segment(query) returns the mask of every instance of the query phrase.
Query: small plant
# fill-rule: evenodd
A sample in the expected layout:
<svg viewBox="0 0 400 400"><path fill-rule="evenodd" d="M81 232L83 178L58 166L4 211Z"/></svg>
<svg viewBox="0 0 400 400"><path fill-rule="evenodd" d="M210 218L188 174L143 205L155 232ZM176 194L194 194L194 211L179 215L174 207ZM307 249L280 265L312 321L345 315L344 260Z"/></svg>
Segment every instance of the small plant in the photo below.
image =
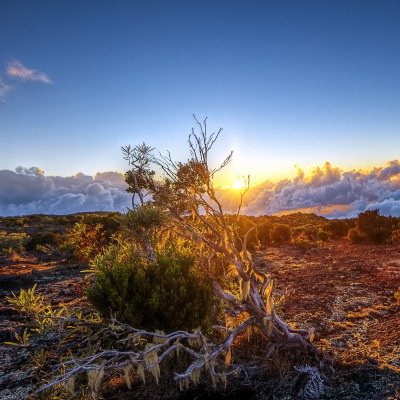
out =
<svg viewBox="0 0 400 400"><path fill-rule="evenodd" d="M145 260L134 244L126 243L111 244L101 255L95 258L91 265L91 271L96 275L96 282L87 292L87 297L97 308L103 316L109 316L111 311L119 321L147 329L161 329L167 331L177 329L196 328L204 322L208 315L211 307L213 296L212 287L207 278L197 269L192 252L188 249L170 248L157 252L156 257L156 264Z"/></svg>
<svg viewBox="0 0 400 400"><path fill-rule="evenodd" d="M76 258L81 261L89 261L102 251L103 247L107 245L107 241L103 225L99 223L95 224L76 223L72 230L69 230L67 234L67 242L72 247Z"/></svg>
<svg viewBox="0 0 400 400"><path fill-rule="evenodd" d="M330 236L328 232L324 230L320 229L319 229L317 233L317 235L318 239L324 242L326 242L328 241Z"/></svg>
<svg viewBox="0 0 400 400"><path fill-rule="evenodd" d="M62 242L62 238L59 234L52 232L39 232L32 236L30 240L24 246L27 251L31 251L33 250L40 251L44 251L48 245L55 246L59 246Z"/></svg>
<svg viewBox="0 0 400 400"><path fill-rule="evenodd" d="M311 242L306 238L302 236L298 236L294 241L294 244L303 252L305 252L309 250L311 246Z"/></svg>
<svg viewBox="0 0 400 400"><path fill-rule="evenodd" d="M21 253L24 251L24 246L29 239L29 236L26 235L26 233L11 233L7 234L6 232L0 232L0 251L11 254L12 252Z"/></svg>
<svg viewBox="0 0 400 400"><path fill-rule="evenodd" d="M368 241L379 244L386 242L387 239L389 239L392 233L394 223L393 218L389 217L381 216L378 209L368 210L364 212L359 214L356 224L357 231L359 235Z"/></svg>
<svg viewBox="0 0 400 400"><path fill-rule="evenodd" d="M29 339L31 335L32 334L28 332L28 328L25 328L23 333L21 337L16 331L15 334L16 342L4 342L4 344L20 347L28 347L29 345Z"/></svg>
<svg viewBox="0 0 400 400"><path fill-rule="evenodd" d="M36 284L34 286L26 291L22 288L18 297L12 291L12 297L6 297L6 299L11 306L17 311L31 314L37 314L41 312L44 307L43 300L43 296L35 294Z"/></svg>
<svg viewBox="0 0 400 400"><path fill-rule="evenodd" d="M351 243L359 243L363 242L363 238L358 232L357 228L351 228L348 232L348 236L347 236Z"/></svg>
<svg viewBox="0 0 400 400"><path fill-rule="evenodd" d="M271 231L271 238L274 242L279 243L286 243L290 242L292 235L290 226L285 224L274 224Z"/></svg>
<svg viewBox="0 0 400 400"><path fill-rule="evenodd" d="M399 286L397 290L394 294L394 298L396 302L396 303L400 303L400 288Z"/></svg>
<svg viewBox="0 0 400 400"><path fill-rule="evenodd" d="M324 226L324 230L330 233L333 238L338 238L345 237L348 235L349 227L346 221L344 220L339 220L335 219L337 220L331 220L327 222Z"/></svg>

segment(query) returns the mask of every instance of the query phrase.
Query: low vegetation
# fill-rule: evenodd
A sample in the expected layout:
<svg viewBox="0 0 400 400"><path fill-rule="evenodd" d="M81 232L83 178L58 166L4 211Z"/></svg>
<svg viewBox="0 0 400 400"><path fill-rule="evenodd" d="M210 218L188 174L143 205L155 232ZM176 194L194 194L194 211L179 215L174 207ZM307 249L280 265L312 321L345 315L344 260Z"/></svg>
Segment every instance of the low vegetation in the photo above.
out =
<svg viewBox="0 0 400 400"><path fill-rule="evenodd" d="M282 217L272 216L249 217L239 215L249 182L242 190L236 215L225 215L214 190L213 176L230 162L232 153L215 169L208 164L208 155L220 132L208 135L205 122L197 124L201 133L193 132L189 139L190 158L186 163L175 162L169 155L156 158L151 147L144 144L122 149L130 168L125 177L133 197L132 208L124 214L110 213L77 214L72 216L37 216L1 219L4 230L0 232L0 251L4 254L59 252L70 262L80 262L86 274L81 296L90 303L87 312L60 304L47 304L34 286L7 297L9 306L29 317L30 324L21 332L15 332L14 341L6 341L9 346L28 349L37 375L36 395L51 398L106 398L112 381L122 379L128 391L140 387L143 397L178 398L178 391L196 390L197 385L203 392L252 389L254 396L265 396L271 385L262 384L267 381L281 382L291 376L288 386L294 398L315 399L322 397L333 374L332 357L325 353L321 339L316 346L314 324L321 327L322 321L309 322L304 315L296 315L296 325L284 321L285 297L296 294L296 286L290 294L281 290L276 294L277 284L268 265L259 262L258 255L264 248L292 246L298 258L325 248L334 240L349 241L354 245L399 243L399 219L381 216L378 210L368 210L352 220L328 220L313 214L296 213ZM343 316L342 330L360 316L349 312ZM163 181L155 181L154 167L162 168L165 176ZM41 347L31 345L33 336L41 338ZM397 290L391 294L393 303L398 303L399 295ZM297 274L294 270L286 272L290 279Z"/></svg>

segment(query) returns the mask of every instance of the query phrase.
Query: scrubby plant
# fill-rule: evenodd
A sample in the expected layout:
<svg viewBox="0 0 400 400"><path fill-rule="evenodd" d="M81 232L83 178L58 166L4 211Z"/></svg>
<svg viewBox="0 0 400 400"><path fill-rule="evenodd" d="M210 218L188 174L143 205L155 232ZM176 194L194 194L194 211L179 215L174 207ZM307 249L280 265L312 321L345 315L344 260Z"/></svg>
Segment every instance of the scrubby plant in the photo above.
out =
<svg viewBox="0 0 400 400"><path fill-rule="evenodd" d="M119 219L122 234L125 238L134 239L137 244L141 246L145 254L153 261L155 261L155 257L154 248L158 246L159 233L165 226L168 219L165 211L156 206L153 202L146 202L136 205L125 214L121 215Z"/></svg>
<svg viewBox="0 0 400 400"><path fill-rule="evenodd" d="M332 238L340 238L345 237L348 235L349 227L346 221L345 220L341 220L335 219L336 220L331 220L325 223L324 227L323 228L324 230L330 233Z"/></svg>
<svg viewBox="0 0 400 400"><path fill-rule="evenodd" d="M105 213L88 213L84 214L81 221L83 224L92 225L99 224L103 225L103 228L106 233L106 236L111 236L118 231L120 225L119 218L121 213L115 212L107 212Z"/></svg>
<svg viewBox="0 0 400 400"><path fill-rule="evenodd" d="M330 236L328 232L322 229L319 229L317 233L317 235L318 239L324 242L326 242L328 241Z"/></svg>
<svg viewBox="0 0 400 400"><path fill-rule="evenodd" d="M67 236L66 243L72 247L74 255L79 261L90 261L94 257L101 252L103 248L107 245L107 239L103 224L98 223L93 225L92 224L76 223L73 228L68 231Z"/></svg>
<svg viewBox="0 0 400 400"><path fill-rule="evenodd" d="M43 295L39 295L35 293L36 287L36 283L34 286L26 291L22 288L18 296L12 292L12 296L7 297L6 299L11 306L20 312L25 313L37 314L43 310Z"/></svg>
<svg viewBox="0 0 400 400"><path fill-rule="evenodd" d="M290 226L286 224L275 224L272 226L271 233L271 240L277 243L289 243L292 237L292 234Z"/></svg>
<svg viewBox="0 0 400 400"><path fill-rule="evenodd" d="M228 223L234 225L236 233L235 238L235 244L240 252L243 248L243 244L241 238L248 232L246 243L247 249L252 250L257 249L260 245L260 241L258 235L258 228L263 224L252 220L252 218L247 216L239 215L241 216L231 215L226 215L225 218Z"/></svg>
<svg viewBox="0 0 400 400"><path fill-rule="evenodd" d="M139 328L148 329L161 329L167 331L182 329L191 329L203 324L210 312L213 296L213 291L211 283L197 268L192 250L175 245L156 252L156 262L150 262L141 256L143 255L134 244L127 242L121 242L111 245L91 262L91 270L95 275L95 283L87 290L87 297L93 303L103 316L115 315L118 320Z"/></svg>
<svg viewBox="0 0 400 400"><path fill-rule="evenodd" d="M257 233L259 241L261 245L266 245L270 243L271 241L271 234L272 224L271 222L268 218L262 217L257 222Z"/></svg>
<svg viewBox="0 0 400 400"><path fill-rule="evenodd" d="M349 239L351 243L359 243L363 242L364 239L363 238L358 232L358 229L356 228L353 228L349 229L347 238Z"/></svg>
<svg viewBox="0 0 400 400"><path fill-rule="evenodd" d="M311 242L305 237L303 236L299 236L293 241L297 248L298 247L301 251L305 252L309 250L311 246Z"/></svg>
<svg viewBox="0 0 400 400"><path fill-rule="evenodd" d="M40 232L31 236L30 240L28 241L27 242L24 246L27 251L37 250L39 245L40 246L45 247L48 245L53 246L60 246L63 241L63 239L60 234L53 232Z"/></svg>
<svg viewBox="0 0 400 400"><path fill-rule="evenodd" d="M357 233L366 240L375 243L380 244L385 242L391 236L393 228L394 223L393 218L389 217L381 216L378 209L368 210L364 212L359 214L357 219L356 224Z"/></svg>
<svg viewBox="0 0 400 400"><path fill-rule="evenodd" d="M0 232L0 252L13 253L11 252L22 253L24 250L24 246L29 240L29 236L25 233L11 233L7 234L6 232Z"/></svg>

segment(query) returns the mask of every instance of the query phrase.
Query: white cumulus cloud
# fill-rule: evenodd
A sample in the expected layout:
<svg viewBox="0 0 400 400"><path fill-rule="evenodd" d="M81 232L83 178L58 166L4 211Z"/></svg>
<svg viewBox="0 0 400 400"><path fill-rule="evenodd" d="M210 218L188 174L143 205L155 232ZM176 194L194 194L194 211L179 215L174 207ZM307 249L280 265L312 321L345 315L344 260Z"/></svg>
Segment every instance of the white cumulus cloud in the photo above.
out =
<svg viewBox="0 0 400 400"><path fill-rule="evenodd" d="M5 170L0 170L0 216L6 216L36 214L67 214L79 212L102 211L125 211L131 204L131 194L126 192L127 185L124 181L123 174L116 172L109 172L99 173L94 177L79 173L71 177L46 176L43 171L36 167L28 168L18 167L15 171Z"/></svg>
<svg viewBox="0 0 400 400"><path fill-rule="evenodd" d="M352 218L369 209L379 209L381 214L400 217L400 161L392 160L383 167L376 167L369 170L360 170L344 171L328 162L307 172L297 166L297 175L292 179L287 179L276 182L267 181L255 187L252 187L245 197L242 212L248 215L265 215L286 212L312 212L330 218ZM28 168L19 167L14 171L0 169L0 216L24 215L37 213L50 214L66 214L78 212L101 211L124 211L131 206L132 195L126 192L127 185L124 180L124 175L118 172L99 172L94 177L79 173L70 177L46 176L43 171L36 167ZM239 192L226 189L218 189L218 196L226 212L235 212L240 198Z"/></svg>
<svg viewBox="0 0 400 400"><path fill-rule="evenodd" d="M368 209L379 209L382 215L390 215L400 217L400 163L397 159L388 163L385 167L374 168L368 171L362 170L344 171L326 162L322 167L318 166L307 173L298 166L296 177L290 180L286 179L276 183L266 182L250 190L247 201L244 206L243 213L251 215L260 215L275 214L284 212L297 211L312 212L330 218L351 218ZM231 203L230 210L235 211Z"/></svg>

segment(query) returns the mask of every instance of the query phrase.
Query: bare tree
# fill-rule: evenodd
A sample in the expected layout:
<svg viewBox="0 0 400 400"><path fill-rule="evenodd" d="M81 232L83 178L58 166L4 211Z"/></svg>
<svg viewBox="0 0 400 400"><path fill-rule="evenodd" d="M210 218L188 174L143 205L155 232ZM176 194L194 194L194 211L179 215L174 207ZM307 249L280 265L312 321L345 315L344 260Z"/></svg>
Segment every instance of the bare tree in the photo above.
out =
<svg viewBox="0 0 400 400"><path fill-rule="evenodd" d="M206 120L201 123L196 119L198 130L193 129L188 140L190 156L186 162L175 162L170 154L154 156L152 148L144 144L134 147L127 146L121 149L132 167L126 176L132 193L139 198L138 207L144 207L147 202L169 214L175 222L175 229L191 238L202 248L208 250L207 260L211 263L214 256L222 255L236 272L240 282L240 295L227 290L228 285L213 282L215 294L226 304L224 311L229 320L240 321L235 324L218 325L213 328L222 331L225 339L215 344L199 332L191 333L179 331L167 335L142 331L113 321L114 330L121 343L131 343L132 338L143 337L151 346L119 352L115 350L104 351L80 361L71 361L71 369L46 387L69 380L74 374L82 370L123 369L133 365L140 376L147 369L158 380L159 366L168 354L180 349L187 353L190 360L185 371L175 374L174 379L185 387L190 382L197 382L200 373L207 372L214 383L225 380L230 376L242 373L249 376L250 372L245 365L235 365L230 358L231 348L237 338L251 327L256 327L263 334L265 347L263 354L264 360L290 354L294 363L319 358L319 353L313 344L314 330L293 329L279 317L274 306L274 280L257 267L247 247L247 241L252 228L243 236L239 235L237 225L245 195L249 188L250 181L249 176L240 195L240 199L235 216L226 216L216 193L214 182L215 175L232 161L232 151L216 168L209 165L209 155L222 130L208 134ZM153 168L160 168L164 178L157 179ZM191 346L195 342L197 347Z"/></svg>
<svg viewBox="0 0 400 400"><path fill-rule="evenodd" d="M249 187L250 177L247 178L245 187L242 191L235 218L226 218L223 208L216 194L214 183L215 175L232 161L233 152L230 152L220 165L214 168L209 165L210 152L223 128L211 134L207 133L207 119L202 124L195 118L199 130L198 134L194 128L188 140L191 157L185 162L175 162L169 152L167 156L160 155L158 158L146 152L142 153L149 161L161 168L165 175L163 180L156 182L153 174L143 174L137 169L137 180L144 183L143 188L138 185L133 188L133 193L145 188L150 193L154 202L171 214L182 231L189 232L194 239L203 243L214 253L223 255L236 270L241 282L241 296L239 297L223 290L220 285L214 282L215 293L227 303L226 312L234 318L246 312L249 316L249 323L257 325L262 331L267 339L267 346L270 353L281 350L289 350L298 354L316 354L312 342L314 330L293 329L278 316L274 307L274 281L256 266L247 247L247 238L253 228L242 237L238 234L237 223L245 195ZM136 156L134 151L139 151L143 146L131 151L127 148L124 149L125 157L133 160ZM242 246L237 246L238 241Z"/></svg>

